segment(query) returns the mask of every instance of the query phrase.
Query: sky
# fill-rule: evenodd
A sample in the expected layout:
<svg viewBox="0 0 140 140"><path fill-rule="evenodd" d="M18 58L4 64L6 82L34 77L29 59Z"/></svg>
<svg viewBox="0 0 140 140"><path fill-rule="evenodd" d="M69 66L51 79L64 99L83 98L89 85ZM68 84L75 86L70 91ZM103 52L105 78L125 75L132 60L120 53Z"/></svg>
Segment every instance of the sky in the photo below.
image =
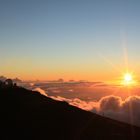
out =
<svg viewBox="0 0 140 140"><path fill-rule="evenodd" d="M138 75L140 74L139 64L140 54L139 56L140 48L140 27L139 29L140 21L140 0L0 0L0 75L4 75L8 77L18 77L24 80L52 80L60 78L69 79L95 81L105 81L117 79L126 69L127 66L130 72L131 70Z"/></svg>

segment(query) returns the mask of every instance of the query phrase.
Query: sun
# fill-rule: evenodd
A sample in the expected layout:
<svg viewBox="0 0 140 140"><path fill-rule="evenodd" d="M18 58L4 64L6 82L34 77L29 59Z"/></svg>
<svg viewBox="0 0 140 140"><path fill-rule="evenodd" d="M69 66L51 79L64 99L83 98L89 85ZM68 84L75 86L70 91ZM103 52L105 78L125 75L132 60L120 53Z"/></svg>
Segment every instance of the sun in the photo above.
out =
<svg viewBox="0 0 140 140"><path fill-rule="evenodd" d="M124 76L124 81L128 83L132 81L133 79L132 75L130 73L126 73Z"/></svg>
<svg viewBox="0 0 140 140"><path fill-rule="evenodd" d="M123 76L122 84L126 86L130 86L135 85L136 82L135 82L133 74L131 73L126 72Z"/></svg>

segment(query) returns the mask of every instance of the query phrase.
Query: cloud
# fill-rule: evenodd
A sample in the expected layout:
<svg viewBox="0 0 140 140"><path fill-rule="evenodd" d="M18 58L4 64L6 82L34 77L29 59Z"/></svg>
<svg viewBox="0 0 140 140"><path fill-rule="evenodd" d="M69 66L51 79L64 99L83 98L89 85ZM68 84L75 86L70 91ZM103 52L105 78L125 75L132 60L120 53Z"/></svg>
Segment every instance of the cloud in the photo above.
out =
<svg viewBox="0 0 140 140"><path fill-rule="evenodd" d="M29 84L31 87L35 85L34 83L29 83Z"/></svg>
<svg viewBox="0 0 140 140"><path fill-rule="evenodd" d="M34 91L37 91L41 94L45 96L48 96L46 92L44 92L46 91L40 88L35 88Z"/></svg>
<svg viewBox="0 0 140 140"><path fill-rule="evenodd" d="M116 96L112 95L104 97L102 97L99 102L100 106L100 110L105 111L109 110L114 111L118 111L120 109L122 101L121 97Z"/></svg>
<svg viewBox="0 0 140 140"><path fill-rule="evenodd" d="M55 100L68 102L69 104L85 110L93 112L107 117L121 121L122 121L133 124L139 126L140 126L140 96L130 96L123 100L122 99L121 97L112 95L107 96L103 97L98 101L85 101L78 98L73 98L71 99L60 96L48 96L45 91L40 88L37 88L33 90L40 92L41 94L51 98Z"/></svg>
<svg viewBox="0 0 140 140"><path fill-rule="evenodd" d="M100 99L99 104L99 109L98 113L111 118L122 121L136 125L140 126L140 96L130 96L128 97L124 100L121 99L121 97L111 95L111 96L104 97Z"/></svg>
<svg viewBox="0 0 140 140"><path fill-rule="evenodd" d="M123 119L129 121L133 124L137 124L136 125L138 124L140 127L140 96L130 96L123 102L121 110L125 115Z"/></svg>
<svg viewBox="0 0 140 140"><path fill-rule="evenodd" d="M95 110L95 109L98 110L98 102L88 102L81 100L77 98L75 98L71 100L70 104L74 106L76 106L80 108L88 111Z"/></svg>
<svg viewBox="0 0 140 140"><path fill-rule="evenodd" d="M49 96L52 98L56 100L62 101L66 101L67 102L71 105L78 107L82 109L96 113L110 118L125 122L130 123L135 125L140 126L140 96L130 96L124 100L122 100L122 98L118 96L110 95L111 96L106 96L101 98L98 102L96 101L89 101L91 102L84 101L80 99L76 98L72 99L68 99L60 96L53 97L55 96Z"/></svg>
<svg viewBox="0 0 140 140"><path fill-rule="evenodd" d="M98 103L96 102L87 102L82 100L78 98L69 99L59 96L48 96L51 98L55 100L68 102L69 104L77 107L85 110L90 111L94 109L96 109L94 108L98 106Z"/></svg>

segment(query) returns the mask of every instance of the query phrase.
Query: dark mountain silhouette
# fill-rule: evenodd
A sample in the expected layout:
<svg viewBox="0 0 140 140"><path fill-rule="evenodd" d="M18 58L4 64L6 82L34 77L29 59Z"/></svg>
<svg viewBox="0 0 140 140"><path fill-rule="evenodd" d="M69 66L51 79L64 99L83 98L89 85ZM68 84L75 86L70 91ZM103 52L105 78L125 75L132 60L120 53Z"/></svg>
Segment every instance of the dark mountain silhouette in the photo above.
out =
<svg viewBox="0 0 140 140"><path fill-rule="evenodd" d="M54 100L39 94L38 92L27 90L20 87L15 86L11 87L0 88L0 125L1 129L0 134L1 139L13 139L24 140L28 139L33 140L140 140L140 128L127 124L97 115L80 109L73 106L68 105L68 103L64 102L56 101Z"/></svg>

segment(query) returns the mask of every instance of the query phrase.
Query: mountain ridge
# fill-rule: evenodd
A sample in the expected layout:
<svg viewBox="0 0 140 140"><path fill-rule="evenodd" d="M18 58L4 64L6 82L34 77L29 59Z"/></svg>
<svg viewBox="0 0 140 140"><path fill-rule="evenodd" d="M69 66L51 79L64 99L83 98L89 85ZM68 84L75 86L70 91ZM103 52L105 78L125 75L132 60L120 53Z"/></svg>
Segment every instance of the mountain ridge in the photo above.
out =
<svg viewBox="0 0 140 140"><path fill-rule="evenodd" d="M46 97L42 95L36 91L31 91L20 87L14 86L16 87L7 87L0 90L0 106L1 114L0 118L1 122L1 134L7 139L34 139L32 140L42 139L75 140L107 140L105 139L114 140L133 140L140 139L140 128L138 127L114 120L86 111L70 105L66 102L56 101L50 98Z"/></svg>

